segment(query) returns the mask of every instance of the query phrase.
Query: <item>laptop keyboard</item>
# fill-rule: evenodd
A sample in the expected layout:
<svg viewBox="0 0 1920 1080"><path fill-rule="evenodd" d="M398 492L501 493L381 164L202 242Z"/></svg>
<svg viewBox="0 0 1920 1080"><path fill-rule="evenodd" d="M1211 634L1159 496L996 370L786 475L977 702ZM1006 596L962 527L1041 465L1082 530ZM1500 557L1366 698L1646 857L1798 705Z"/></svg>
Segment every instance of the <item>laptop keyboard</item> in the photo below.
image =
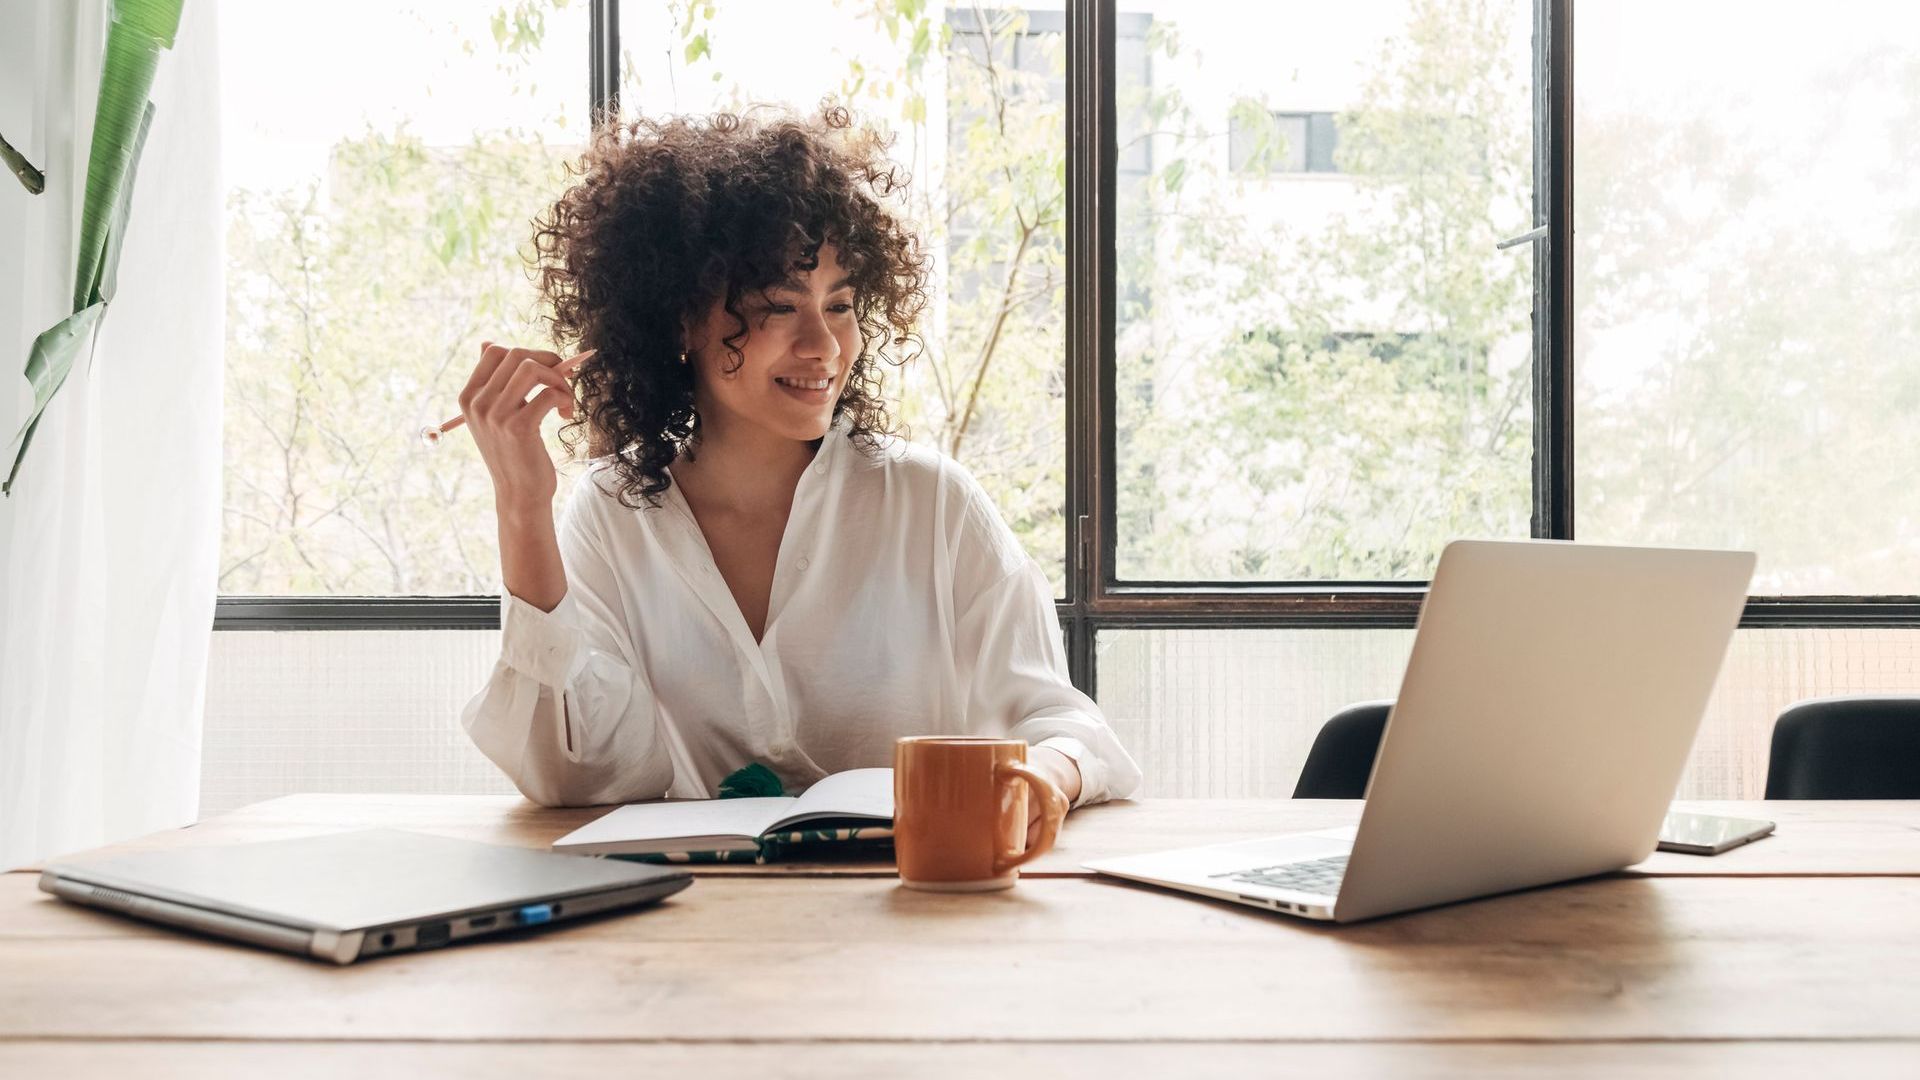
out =
<svg viewBox="0 0 1920 1080"><path fill-rule="evenodd" d="M1348 855L1343 854L1324 858L1284 864L1270 867L1212 875L1234 881L1315 894L1333 895L1337 890L1347 865Z"/></svg>

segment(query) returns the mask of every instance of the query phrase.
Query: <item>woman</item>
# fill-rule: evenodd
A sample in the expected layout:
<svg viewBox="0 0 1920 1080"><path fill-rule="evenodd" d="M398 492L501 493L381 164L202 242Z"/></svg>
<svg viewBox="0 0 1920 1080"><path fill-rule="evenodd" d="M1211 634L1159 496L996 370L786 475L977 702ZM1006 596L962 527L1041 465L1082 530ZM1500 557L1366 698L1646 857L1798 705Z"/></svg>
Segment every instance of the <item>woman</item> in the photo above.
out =
<svg viewBox="0 0 1920 1080"><path fill-rule="evenodd" d="M1049 587L974 479L956 462L888 435L874 358L905 342L925 302L926 263L916 238L882 204L900 182L876 137L853 128L844 110L828 108L815 120L722 116L608 127L589 150L580 179L537 224L541 290L553 309L554 336L592 351L570 382L557 354L487 344L460 401L495 487L503 579L502 658L462 718L475 743L534 801L557 806L714 795L727 775L757 761L795 791L834 771L889 764L896 736L931 733L1011 735L1031 742L1030 761L1076 805L1131 794L1141 776L1092 701L1069 684ZM585 436L593 460L554 523L556 475L538 426L553 409L571 421L561 433L570 450Z"/></svg>

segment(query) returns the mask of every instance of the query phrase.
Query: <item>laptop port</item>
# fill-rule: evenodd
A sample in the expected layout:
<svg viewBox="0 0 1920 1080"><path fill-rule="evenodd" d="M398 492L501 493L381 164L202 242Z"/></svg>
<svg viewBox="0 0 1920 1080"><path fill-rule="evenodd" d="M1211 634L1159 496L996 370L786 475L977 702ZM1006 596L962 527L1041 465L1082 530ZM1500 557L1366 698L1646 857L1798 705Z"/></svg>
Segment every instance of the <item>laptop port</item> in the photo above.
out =
<svg viewBox="0 0 1920 1080"><path fill-rule="evenodd" d="M418 929L416 935L416 946L420 948L430 948L445 944L450 939L450 927L446 921L422 924Z"/></svg>
<svg viewBox="0 0 1920 1080"><path fill-rule="evenodd" d="M469 927L473 929L479 929L493 926L497 921L497 916L490 914L481 916L474 917L468 920Z"/></svg>

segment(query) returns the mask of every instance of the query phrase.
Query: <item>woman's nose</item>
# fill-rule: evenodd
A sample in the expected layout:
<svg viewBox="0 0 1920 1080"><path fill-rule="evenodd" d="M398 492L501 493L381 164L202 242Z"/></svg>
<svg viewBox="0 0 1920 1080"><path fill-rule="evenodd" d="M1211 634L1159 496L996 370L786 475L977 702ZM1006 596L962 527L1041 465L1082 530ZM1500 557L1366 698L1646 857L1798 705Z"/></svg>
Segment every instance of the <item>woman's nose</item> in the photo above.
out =
<svg viewBox="0 0 1920 1080"><path fill-rule="evenodd" d="M803 320L800 338L796 343L797 351L800 355L809 358L819 358L832 361L837 359L841 351L840 343L828 323L825 314L818 310L812 310Z"/></svg>

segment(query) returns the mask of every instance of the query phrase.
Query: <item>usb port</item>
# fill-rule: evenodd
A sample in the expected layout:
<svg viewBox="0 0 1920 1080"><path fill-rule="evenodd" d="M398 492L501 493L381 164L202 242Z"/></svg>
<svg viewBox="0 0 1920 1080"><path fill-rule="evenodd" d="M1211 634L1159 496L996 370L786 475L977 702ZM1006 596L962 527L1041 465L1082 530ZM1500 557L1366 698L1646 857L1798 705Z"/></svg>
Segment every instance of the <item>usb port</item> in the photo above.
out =
<svg viewBox="0 0 1920 1080"><path fill-rule="evenodd" d="M517 911L517 921L523 925L536 925L550 921L553 916L552 906L547 904L537 904L523 907Z"/></svg>
<svg viewBox="0 0 1920 1080"><path fill-rule="evenodd" d="M471 918L468 922L469 927L475 929L490 927L496 924L498 916L491 914Z"/></svg>

